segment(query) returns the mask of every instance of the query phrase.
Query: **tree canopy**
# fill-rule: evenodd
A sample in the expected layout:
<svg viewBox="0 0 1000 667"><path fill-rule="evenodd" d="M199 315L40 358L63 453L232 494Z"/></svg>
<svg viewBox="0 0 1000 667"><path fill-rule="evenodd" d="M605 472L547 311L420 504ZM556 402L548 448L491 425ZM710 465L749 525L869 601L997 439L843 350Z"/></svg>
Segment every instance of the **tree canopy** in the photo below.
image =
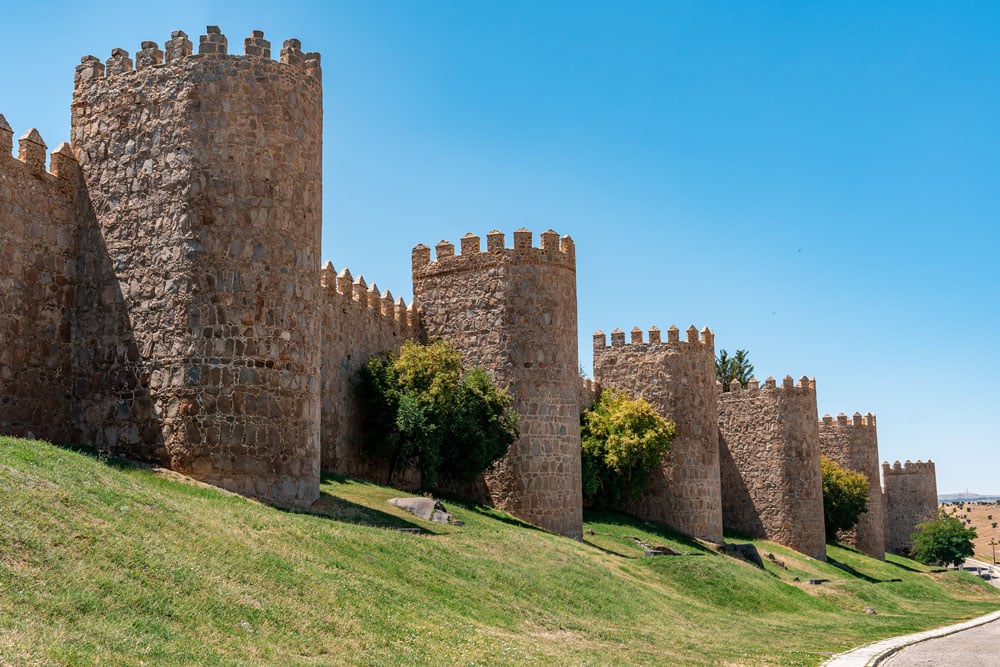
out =
<svg viewBox="0 0 1000 667"><path fill-rule="evenodd" d="M754 365L750 363L747 350L738 350L731 358L726 350L722 348L715 360L717 380L722 384L723 391L729 391L732 380L738 380L743 388L746 388L748 383L754 372Z"/></svg>
<svg viewBox="0 0 1000 667"><path fill-rule="evenodd" d="M374 357L360 370L357 391L361 400L365 450L371 455L388 462L390 483L394 474L411 464L419 467L424 487L434 488L442 478L461 482L470 481L503 455L518 436L516 414L511 409L512 399L506 391L495 386L490 376L481 368L463 369L458 352L447 342L438 341L424 346L407 340L398 354Z"/></svg>
<svg viewBox="0 0 1000 667"><path fill-rule="evenodd" d="M861 514L867 510L869 481L864 474L844 468L828 457L821 456L822 481L825 531L827 543L836 541L838 531L848 530L856 525Z"/></svg>
<svg viewBox="0 0 1000 667"><path fill-rule="evenodd" d="M583 487L583 496L589 503L602 508L618 507L626 498L638 495L645 487L653 471L661 462L668 450L675 434L675 425L661 416L649 402L641 398L634 399L625 392L605 389L592 409L584 413L581 432Z"/></svg>
<svg viewBox="0 0 1000 667"><path fill-rule="evenodd" d="M913 543L911 554L914 559L925 564L937 563L943 565L961 565L965 559L974 555L974 545L972 541L978 536L974 527L966 528L960 518L939 509L938 517L934 520L918 524L917 531L912 535Z"/></svg>

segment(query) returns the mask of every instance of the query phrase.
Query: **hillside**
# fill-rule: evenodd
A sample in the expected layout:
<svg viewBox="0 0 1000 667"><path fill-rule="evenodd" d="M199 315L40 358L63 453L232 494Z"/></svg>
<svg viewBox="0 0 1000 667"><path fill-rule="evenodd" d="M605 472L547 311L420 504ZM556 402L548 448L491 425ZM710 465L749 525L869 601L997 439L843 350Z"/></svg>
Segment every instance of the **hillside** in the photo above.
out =
<svg viewBox="0 0 1000 667"><path fill-rule="evenodd" d="M979 615L1000 608L1000 593L966 572L933 572L899 557L882 564L845 548L832 547L827 565L769 543L756 543L785 567L766 559L766 572L650 525L610 513L588 514L584 544L536 530L492 509L453 500L446 503L464 526L441 526L416 519L386 502L398 491L347 479L327 478L315 514L287 512L165 474L42 443L0 438L0 664L203 664L207 665L432 664L818 664L831 653L878 638ZM646 558L634 538L673 549L678 555ZM401 533L398 528L421 528L421 534ZM830 580L809 586L810 577ZM861 613L870 604L878 615Z"/></svg>

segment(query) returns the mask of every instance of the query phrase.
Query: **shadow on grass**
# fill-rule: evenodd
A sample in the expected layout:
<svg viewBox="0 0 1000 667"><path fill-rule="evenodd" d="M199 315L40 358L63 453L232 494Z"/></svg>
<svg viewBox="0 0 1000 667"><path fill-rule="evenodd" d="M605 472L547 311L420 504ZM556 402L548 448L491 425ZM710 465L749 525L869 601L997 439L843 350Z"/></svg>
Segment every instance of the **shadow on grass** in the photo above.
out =
<svg viewBox="0 0 1000 667"><path fill-rule="evenodd" d="M153 465L118 456L89 446L74 444L60 444L50 443L54 446L64 450L86 456L108 467L120 470L152 470Z"/></svg>
<svg viewBox="0 0 1000 667"><path fill-rule="evenodd" d="M867 582L876 584L884 583L898 582L902 580L897 578L887 579L878 579L859 571L855 568L832 557L828 553L827 560L828 564L832 565L850 575L863 580ZM860 555L866 555L862 553L854 551Z"/></svg>
<svg viewBox="0 0 1000 667"><path fill-rule="evenodd" d="M598 523L623 528L628 528L654 535L666 540L670 540L696 552L681 555L698 555L714 552L710 547L688 535L677 532L664 525L641 519L617 512L602 510L589 510L584 510L584 523ZM605 551L609 551L592 543L586 542L589 546ZM614 537L628 537L623 534ZM618 555L623 555L616 552L608 552Z"/></svg>

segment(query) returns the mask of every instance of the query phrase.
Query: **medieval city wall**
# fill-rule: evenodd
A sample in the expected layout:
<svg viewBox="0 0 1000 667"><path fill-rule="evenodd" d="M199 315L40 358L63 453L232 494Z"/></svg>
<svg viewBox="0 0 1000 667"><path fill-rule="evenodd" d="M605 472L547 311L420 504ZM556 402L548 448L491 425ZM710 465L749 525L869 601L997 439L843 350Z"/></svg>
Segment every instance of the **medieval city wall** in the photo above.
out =
<svg viewBox="0 0 1000 667"><path fill-rule="evenodd" d="M723 522L725 527L753 537L769 539L821 560L826 560L821 468L815 381L802 377L796 386L791 376L786 376L781 387L777 387L774 378L768 378L763 388L753 379L745 390L734 380L729 392L718 391L719 445Z"/></svg>
<svg viewBox="0 0 1000 667"><path fill-rule="evenodd" d="M321 378L322 422L321 426L322 470L355 476L385 484L388 476L387 465L363 455L361 409L354 390L358 371L372 356L398 350L405 340L420 338L416 313L412 306L408 307L401 297L394 301L390 291L380 292L377 285L368 286L362 275L355 279L346 267L338 274L329 261L320 272L323 291L322 319ZM419 480L415 470L408 470L397 484L418 486Z"/></svg>
<svg viewBox="0 0 1000 667"><path fill-rule="evenodd" d="M718 415L713 332L706 327L700 333L692 326L686 331L686 341L681 341L678 328L671 325L663 342L659 328L650 328L648 342L643 342L643 331L633 328L628 342L623 331L616 329L612 332L610 347L604 332L594 333L594 378L604 387L621 389L633 396L647 399L663 417L676 423L676 436L661 466L654 471L643 494L627 503L626 510L639 517L663 523L681 532L717 543L723 542L723 530L719 460Z"/></svg>
<svg viewBox="0 0 1000 667"><path fill-rule="evenodd" d="M919 523L936 519L938 507L935 464L931 460L915 462L907 461L902 466L898 460L891 465L886 462L881 463L885 497L885 549L889 552L902 555L908 555L913 546L912 535Z"/></svg>
<svg viewBox="0 0 1000 667"><path fill-rule="evenodd" d="M191 41L178 30L161 51L155 42L144 42L134 62L127 51L115 48L106 63L87 55L76 70L71 132L93 213L87 260L77 355L87 403L80 406L78 428L83 438L105 449L144 453L192 476L242 493L291 504L310 504L318 495L320 460L320 285L315 271L320 264L322 95L318 54L304 54L297 40L286 40L279 62L270 59L270 44L257 30L244 41L244 55L228 55L227 38L210 26L195 55ZM118 305L109 314L101 304Z"/></svg>
<svg viewBox="0 0 1000 667"><path fill-rule="evenodd" d="M859 518L857 525L849 531L841 531L838 535L838 540L878 559L885 559L885 511L880 476L876 421L875 416L870 413L864 416L856 412L851 420L842 413L835 419L828 414L818 423L821 452L844 468L865 474L868 481L868 508Z"/></svg>
<svg viewBox="0 0 1000 667"><path fill-rule="evenodd" d="M5 118L0 114L0 287L0 433L21 436L30 435L57 442L66 442L70 436L73 387L72 366L72 324L74 309L77 252L76 197L79 168L68 144L61 144L52 155L50 169L46 171L46 146L36 129L29 130L18 140L18 158L12 156L13 133Z"/></svg>
<svg viewBox="0 0 1000 667"><path fill-rule="evenodd" d="M542 233L540 247L532 246L532 232L522 229L515 231L513 248L505 247L504 235L496 230L488 234L486 251L482 250L480 237L468 234L461 239L460 254L456 255L454 245L444 240L436 246L436 261L431 261L430 248L419 244L413 251L414 300L420 304L420 320L429 338L445 338L460 352L464 364L481 366L491 372L499 386L507 388L513 397L513 408L520 416L520 437L484 477L489 501L517 517L566 536L582 537L582 493L579 415L579 376L577 340L575 249L572 239L550 230Z"/></svg>

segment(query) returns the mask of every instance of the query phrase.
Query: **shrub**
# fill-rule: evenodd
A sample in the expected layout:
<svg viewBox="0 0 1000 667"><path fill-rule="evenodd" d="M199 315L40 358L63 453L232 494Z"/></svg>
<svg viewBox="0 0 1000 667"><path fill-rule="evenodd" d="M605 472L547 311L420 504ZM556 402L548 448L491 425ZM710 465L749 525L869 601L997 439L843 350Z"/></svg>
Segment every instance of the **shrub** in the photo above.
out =
<svg viewBox="0 0 1000 667"><path fill-rule="evenodd" d="M856 525L860 515L867 510L868 498L868 478L862 473L846 469L826 456L821 456L822 481L825 529L827 542L836 542L837 532L849 529Z"/></svg>
<svg viewBox="0 0 1000 667"><path fill-rule="evenodd" d="M675 424L666 420L644 399L635 399L620 391L604 390L592 409L584 413L581 433L582 455L583 495L587 502L602 508L620 506L623 500L639 495L647 484L652 472L661 462L675 435Z"/></svg>
<svg viewBox="0 0 1000 667"><path fill-rule="evenodd" d="M926 564L937 563L944 565L961 565L965 558L971 557L974 553L974 545L972 541L978 536L975 528L965 528L962 520L939 509L938 517L934 520L918 524L917 531L911 536L913 540L912 557L919 562Z"/></svg>
<svg viewBox="0 0 1000 667"><path fill-rule="evenodd" d="M518 436L516 414L510 408L512 400L507 392L495 386L489 375L481 367L464 371L459 355L450 344L441 340L424 346L407 340L398 354L374 357L360 370L357 390L361 402L365 449L369 455L387 462L390 483L394 474L409 465L415 465L421 471L423 486L434 489L442 479L464 482L471 481L503 455Z"/></svg>

